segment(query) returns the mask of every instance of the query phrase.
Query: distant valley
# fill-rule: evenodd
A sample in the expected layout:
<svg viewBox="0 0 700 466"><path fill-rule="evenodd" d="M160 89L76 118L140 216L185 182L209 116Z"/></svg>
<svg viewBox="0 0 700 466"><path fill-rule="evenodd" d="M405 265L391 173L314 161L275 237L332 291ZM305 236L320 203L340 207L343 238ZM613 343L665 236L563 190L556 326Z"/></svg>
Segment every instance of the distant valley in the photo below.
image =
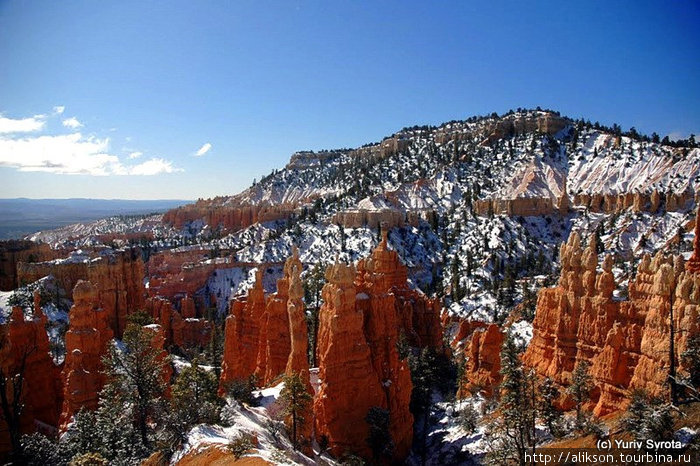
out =
<svg viewBox="0 0 700 466"><path fill-rule="evenodd" d="M0 199L0 239L16 239L38 231L56 228L74 223L91 221L110 216L119 215L140 215L152 213L161 213L177 206L191 202L187 200L131 200L109 199L86 199L82 198L66 199L38 199L17 198L13 199Z"/></svg>

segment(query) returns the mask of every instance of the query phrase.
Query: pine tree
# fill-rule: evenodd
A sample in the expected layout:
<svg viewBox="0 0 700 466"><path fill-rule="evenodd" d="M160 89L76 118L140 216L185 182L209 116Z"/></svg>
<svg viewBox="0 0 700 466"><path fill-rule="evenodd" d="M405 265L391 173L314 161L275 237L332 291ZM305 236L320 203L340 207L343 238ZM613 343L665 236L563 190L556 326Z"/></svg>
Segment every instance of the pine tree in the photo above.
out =
<svg viewBox="0 0 700 466"><path fill-rule="evenodd" d="M214 374L200 367L196 357L189 367L183 368L172 387L172 396L170 401L171 415L167 425L177 441L184 441L190 427L199 423L217 423L220 400L217 396L218 383Z"/></svg>
<svg viewBox="0 0 700 466"><path fill-rule="evenodd" d="M283 376L284 387L280 393L280 398L284 403L286 415L291 416L291 427L292 433L291 438L294 449L297 450L299 446L297 435L298 430L306 423L305 414L309 405L313 398L308 392L304 383L298 373Z"/></svg>
<svg viewBox="0 0 700 466"><path fill-rule="evenodd" d="M589 373L589 363L586 361L579 361L576 365L572 375L572 380L571 384L567 389L567 393L570 394L575 403L576 415L576 425L578 429L583 429L586 425L586 420L583 415L582 408L584 403L588 401L590 397L590 393L593 387L592 378Z"/></svg>
<svg viewBox="0 0 700 466"><path fill-rule="evenodd" d="M498 448L504 448L509 450L513 458L521 465L525 464L526 453L533 452L536 445L535 427L536 413L536 384L534 372L525 370L520 359L518 347L512 334L508 334L505 339L501 351L501 374L503 378L500 387L501 396L499 406L501 413L501 418L495 421L490 428L492 436L498 437Z"/></svg>
<svg viewBox="0 0 700 466"><path fill-rule="evenodd" d="M632 395L632 399L625 414L620 422L621 427L628 432L638 441L645 442L648 440L660 441L669 440L673 437L674 429L673 408L671 404L666 402L659 398L651 398L642 390L635 390Z"/></svg>
<svg viewBox="0 0 700 466"><path fill-rule="evenodd" d="M151 344L152 334L141 326L134 324L128 324L124 333L123 340L124 347L122 351L114 345L110 345L108 354L103 361L107 378L107 383L103 392L112 394L118 393L123 402L123 406L129 410L143 446L148 449L151 444L149 419L155 416L158 412L162 412L163 396L166 387L163 378L163 369L166 362L158 351Z"/></svg>
<svg viewBox="0 0 700 466"><path fill-rule="evenodd" d="M560 425L562 417L562 412L553 405L560 396L559 390L551 378L547 377L539 384L539 399L537 407L539 413L539 417L547 426L551 434L555 437L559 437L562 434Z"/></svg>
<svg viewBox="0 0 700 466"><path fill-rule="evenodd" d="M316 354L320 309L322 303L321 292L325 283L324 265L319 261L313 267L303 281L304 293L304 300L306 305L309 347L309 363L310 367L316 367Z"/></svg>
<svg viewBox="0 0 700 466"><path fill-rule="evenodd" d="M369 427L369 435L366 441L372 451L375 461L379 463L392 457L393 453L394 445L389 429L390 421L389 411L379 407L371 407L366 415L365 420Z"/></svg>

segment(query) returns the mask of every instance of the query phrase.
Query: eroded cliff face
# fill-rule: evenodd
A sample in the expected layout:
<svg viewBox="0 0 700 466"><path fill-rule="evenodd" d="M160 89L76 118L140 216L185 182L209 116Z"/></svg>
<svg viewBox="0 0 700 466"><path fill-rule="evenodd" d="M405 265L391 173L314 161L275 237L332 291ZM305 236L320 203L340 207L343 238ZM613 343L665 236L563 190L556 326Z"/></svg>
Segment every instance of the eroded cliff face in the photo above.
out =
<svg viewBox="0 0 700 466"><path fill-rule="evenodd" d="M7 241L0 241L0 291L7 291L15 289L22 283L17 274L17 265L20 263L30 263L48 261L56 258L59 255L46 244L23 240L9 240Z"/></svg>
<svg viewBox="0 0 700 466"><path fill-rule="evenodd" d="M353 451L368 458L371 454L365 440L369 433L365 418L370 408L377 407L387 409L386 398L380 377L373 367L370 348L364 333L364 313L356 305L357 290L354 284L355 274L354 267L336 263L326 271L327 282L322 291L324 303L320 310L320 322L318 338L319 366L319 389L314 401L316 438L326 437L330 450L337 457Z"/></svg>
<svg viewBox="0 0 700 466"><path fill-rule="evenodd" d="M0 368L7 379L6 394L8 402L12 406L16 396L15 388L20 386L17 382L16 374L22 374L23 378L20 393L23 406L18 427L21 434L28 434L40 429L49 434L57 424L61 405L61 391L60 370L54 363L50 354L48 337L45 328L47 320L40 307L38 294L35 296L32 320L26 320L23 311L20 307L13 307L8 324L0 326ZM0 416L0 454L11 451L10 437L4 416Z"/></svg>
<svg viewBox="0 0 700 466"><path fill-rule="evenodd" d="M138 250L126 250L103 256L92 261L88 267L88 280L97 287L100 306L108 315L110 319L110 326L117 338L121 338L126 325L126 318L128 314L144 308L145 297L144 280L144 264Z"/></svg>
<svg viewBox="0 0 700 466"><path fill-rule="evenodd" d="M675 359L683 352L688 337L698 331L697 317L700 294L700 275L684 270L682 258L668 259L659 254L652 259L648 254L643 257L634 280L629 284L629 300L613 299L613 291L616 287L612 271L612 258L605 257L600 274L596 271L597 259L594 240L589 240L588 248L582 249L579 234L573 233L567 243L562 246L560 254L562 271L557 287L542 290L539 294L535 319L533 323L533 338L523 357L524 362L535 369L539 375L550 377L563 386L570 384L572 371L580 360L591 364L590 372L595 384L590 404L596 415L603 415L626 407L630 390L642 388L652 395L664 395L668 389L670 326L670 310L673 305L673 321L676 329L684 329L676 337ZM564 398L561 403L566 407L572 404Z"/></svg>
<svg viewBox="0 0 700 466"><path fill-rule="evenodd" d="M216 198L209 200L201 200L196 203L179 207L164 213L163 222L172 225L177 229L181 229L190 222L201 219L212 228L220 228L226 231L233 232L259 222L278 220L288 218L294 211L294 205L219 205Z"/></svg>
<svg viewBox="0 0 700 466"><path fill-rule="evenodd" d="M594 194L584 193L576 194L573 199L573 204L577 206L583 206L587 208L592 212L602 212L611 214L618 213L630 209L634 212L649 212L653 213L658 212L660 208L670 212L684 210L696 195L691 190L687 190L679 192L662 192L655 189L649 192L605 193L598 193Z"/></svg>
<svg viewBox="0 0 700 466"><path fill-rule="evenodd" d="M457 396L461 398L470 395L483 394L487 397L492 396L502 378L500 372L500 352L504 339L504 334L498 325L478 322L466 322L461 322L456 336L452 343L452 347L457 351L461 351L464 359L464 374L459 386Z"/></svg>
<svg viewBox="0 0 700 466"><path fill-rule="evenodd" d="M219 392L223 393L227 384L236 379L246 379L255 372L257 364L258 346L260 331L260 322L265 309L265 299L262 281L262 267L256 273L256 281L246 297L233 298L229 304L229 314L225 322L225 339Z"/></svg>
<svg viewBox="0 0 700 466"><path fill-rule="evenodd" d="M111 325L113 318L106 309L100 307L99 292L96 286L89 282L80 280L76 285L73 291L74 303L69 313L70 325L65 337L66 345L66 357L62 375L63 383L63 403L60 421L61 430L65 430L74 415L83 407L90 410L96 409L98 405L98 395L105 382L101 358L106 354L108 346L114 335Z"/></svg>

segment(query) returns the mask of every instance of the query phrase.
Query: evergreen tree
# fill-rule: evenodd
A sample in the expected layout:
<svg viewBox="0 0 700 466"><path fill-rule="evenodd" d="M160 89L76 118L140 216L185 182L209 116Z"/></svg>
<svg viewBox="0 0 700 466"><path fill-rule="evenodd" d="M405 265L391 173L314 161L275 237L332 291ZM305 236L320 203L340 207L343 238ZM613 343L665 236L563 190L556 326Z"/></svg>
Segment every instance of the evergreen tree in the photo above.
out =
<svg viewBox="0 0 700 466"><path fill-rule="evenodd" d="M318 261L309 272L303 281L304 293L304 299L306 306L306 314L308 331L309 349L309 363L310 367L316 367L316 354L320 309L322 302L321 292L325 283L325 265Z"/></svg>
<svg viewBox="0 0 700 466"><path fill-rule="evenodd" d="M673 437L674 430L673 409L670 403L665 402L659 398L651 398L642 390L637 390L633 392L631 402L625 414L620 422L621 427L628 432L638 441L645 442L648 440L660 441L669 440Z"/></svg>
<svg viewBox="0 0 700 466"><path fill-rule="evenodd" d="M567 393L570 394L575 403L576 415L576 427L579 429L586 427L586 420L583 415L582 408L584 403L588 401L590 397L590 393L593 387L592 378L589 373L589 363L586 361L580 361L576 365L572 375L572 380L571 384L567 389Z"/></svg>
<svg viewBox="0 0 700 466"><path fill-rule="evenodd" d="M561 428L562 412L553 405L560 396L559 390L551 378L547 377L539 384L539 400L537 405L539 418L543 421L553 436L558 437L562 435Z"/></svg>
<svg viewBox="0 0 700 466"><path fill-rule="evenodd" d="M500 397L499 408L502 416L489 427L492 446L499 445L495 448L507 450L506 457L510 457L521 465L525 464L526 453L533 452L536 445L535 427L536 413L536 380L533 372L525 370L519 356L519 349L512 334L508 334L505 339L501 351L501 374L503 378L500 387ZM495 452L492 447L490 453L494 461L499 462L503 460L501 456L504 452Z"/></svg>
<svg viewBox="0 0 700 466"><path fill-rule="evenodd" d="M297 431L303 426L306 421L305 416L307 409L313 398L307 391L303 381L298 373L284 376L284 387L280 393L280 397L284 404L286 414L291 417L291 438L294 449L298 449L299 443L297 436Z"/></svg>
<svg viewBox="0 0 700 466"><path fill-rule="evenodd" d="M385 460L389 460L393 454L394 444L389 430L390 422L389 410L378 407L371 407L366 415L365 420L369 427L369 435L366 440L373 454L375 461L379 463Z"/></svg>
<svg viewBox="0 0 700 466"><path fill-rule="evenodd" d="M183 368L172 387L172 396L170 401L171 415L168 421L168 428L175 440L180 442L185 441L190 427L199 423L208 423L212 424L217 422L220 400L217 396L218 380L213 373L203 369L199 365L197 359L194 359L190 366Z"/></svg>
<svg viewBox="0 0 700 466"><path fill-rule="evenodd" d="M163 410L163 396L166 387L163 378L163 367L167 362L162 356L151 344L152 334L141 326L134 324L128 324L123 337L123 350L118 349L115 345L110 345L108 354L103 360L107 379L107 383L103 392L113 397L115 393L123 401L122 406L130 412L134 424L139 435L141 444L147 449L151 446L150 433L152 429L149 419L154 417Z"/></svg>

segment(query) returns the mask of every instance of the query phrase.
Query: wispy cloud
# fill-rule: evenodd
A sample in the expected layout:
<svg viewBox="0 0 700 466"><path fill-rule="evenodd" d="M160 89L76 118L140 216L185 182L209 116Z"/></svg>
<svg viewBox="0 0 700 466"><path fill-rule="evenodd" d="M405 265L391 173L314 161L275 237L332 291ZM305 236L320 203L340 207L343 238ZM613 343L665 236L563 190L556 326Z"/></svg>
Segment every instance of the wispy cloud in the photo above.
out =
<svg viewBox="0 0 700 466"><path fill-rule="evenodd" d="M65 109L65 106L55 106L53 109L55 114L59 115L64 113Z"/></svg>
<svg viewBox="0 0 700 466"><path fill-rule="evenodd" d="M34 132L43 129L45 124L45 115L37 115L28 118L16 119L8 118L0 116L0 134Z"/></svg>
<svg viewBox="0 0 700 466"><path fill-rule="evenodd" d="M203 145L200 148L195 154L195 156L200 157L204 155L210 151L212 147L211 143L208 142Z"/></svg>
<svg viewBox="0 0 700 466"><path fill-rule="evenodd" d="M79 174L95 176L122 175L150 176L159 174L184 171L173 166L172 162L161 158L152 158L135 165L123 164L119 157L110 153L110 139L73 131L66 134L19 134L38 132L44 128L47 116L43 115L36 115L30 118L14 119L0 117L0 167L8 167L27 172L44 172L58 174ZM83 126L75 116L62 121L64 127L73 130ZM127 158L131 160L141 157L144 153L133 149ZM53 116L59 115L65 110L61 107L55 107Z"/></svg>
<svg viewBox="0 0 700 466"><path fill-rule="evenodd" d="M72 129L76 129L80 128L84 126L78 119L74 117L69 117L71 118L64 119L62 123L65 127Z"/></svg>

